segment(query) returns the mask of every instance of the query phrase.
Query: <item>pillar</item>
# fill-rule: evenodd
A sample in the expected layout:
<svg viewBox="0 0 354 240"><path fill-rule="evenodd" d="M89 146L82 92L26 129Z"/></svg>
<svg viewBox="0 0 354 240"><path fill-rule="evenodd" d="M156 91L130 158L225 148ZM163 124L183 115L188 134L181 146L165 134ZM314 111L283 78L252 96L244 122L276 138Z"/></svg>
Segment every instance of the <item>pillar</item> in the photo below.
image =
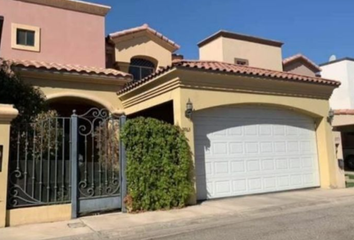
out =
<svg viewBox="0 0 354 240"><path fill-rule="evenodd" d="M8 174L9 156L10 134L10 129L11 121L18 115L18 111L11 105L4 104L0 104L0 162L0 228L5 227L6 223L6 210L7 192Z"/></svg>

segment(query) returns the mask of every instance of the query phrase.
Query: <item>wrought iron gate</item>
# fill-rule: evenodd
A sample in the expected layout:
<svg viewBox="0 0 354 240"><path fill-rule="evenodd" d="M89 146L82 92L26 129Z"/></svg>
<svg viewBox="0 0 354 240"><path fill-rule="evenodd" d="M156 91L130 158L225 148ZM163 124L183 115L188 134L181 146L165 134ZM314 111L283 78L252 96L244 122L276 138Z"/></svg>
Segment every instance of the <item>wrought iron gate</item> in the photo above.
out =
<svg viewBox="0 0 354 240"><path fill-rule="evenodd" d="M74 219L79 214L91 212L122 208L122 191L125 191L122 187L122 173L124 158L123 146L119 140L119 131L125 120L124 116L117 118L109 114L107 110L94 108L82 115L78 115L74 112L71 118L72 129L71 133L72 145L71 158L72 170L72 215Z"/></svg>
<svg viewBox="0 0 354 240"><path fill-rule="evenodd" d="M8 209L23 207L69 203L72 203L72 217L76 218L80 214L118 209L125 210L122 199L126 192L125 181L125 151L118 134L125 121L125 116L115 117L109 114L108 110L94 108L82 115L77 115L74 111L71 117L49 117L33 123L11 129L12 133L9 172L8 197Z"/></svg>
<svg viewBox="0 0 354 240"><path fill-rule="evenodd" d="M33 206L61 204L70 202L70 194L71 190L70 177L70 137L69 132L71 131L70 118L60 117L47 117L32 123L15 126L11 127L10 147L9 172L8 183L8 195L7 208L9 209Z"/></svg>

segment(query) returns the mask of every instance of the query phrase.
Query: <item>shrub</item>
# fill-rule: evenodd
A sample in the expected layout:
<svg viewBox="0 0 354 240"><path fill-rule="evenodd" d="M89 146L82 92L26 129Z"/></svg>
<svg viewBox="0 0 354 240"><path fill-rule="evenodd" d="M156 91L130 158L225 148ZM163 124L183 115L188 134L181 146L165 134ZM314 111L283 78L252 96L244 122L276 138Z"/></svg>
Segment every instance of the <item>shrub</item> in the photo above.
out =
<svg viewBox="0 0 354 240"><path fill-rule="evenodd" d="M126 147L127 159L127 180L128 196L124 199L129 211L145 211L176 208L184 207L192 191L192 186L189 175L192 162L190 148L187 140L182 131L179 127L151 118L144 118L140 117L128 121L123 128L122 135L122 140Z"/></svg>
<svg viewBox="0 0 354 240"><path fill-rule="evenodd" d="M34 121L35 116L45 111L47 111L47 107L45 101L45 97L41 91L37 88L35 88L30 85L25 83L12 69L11 62L5 61L0 58L0 103L9 104L13 104L15 108L19 110L19 115L11 124L17 125L21 125Z"/></svg>

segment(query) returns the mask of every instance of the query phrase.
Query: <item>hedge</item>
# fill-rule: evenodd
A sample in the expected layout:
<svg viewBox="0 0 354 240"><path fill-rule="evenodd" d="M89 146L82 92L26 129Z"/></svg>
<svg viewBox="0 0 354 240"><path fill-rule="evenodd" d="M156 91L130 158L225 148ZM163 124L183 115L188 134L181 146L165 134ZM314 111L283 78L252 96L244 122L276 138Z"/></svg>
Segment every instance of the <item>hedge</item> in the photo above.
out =
<svg viewBox="0 0 354 240"><path fill-rule="evenodd" d="M140 211L150 211L162 209L180 208L185 206L188 199L192 191L192 185L189 176L192 164L191 153L188 142L183 132L179 127L151 118L146 118L141 117L126 121L121 134L122 140L125 145L127 156L127 170L126 168L128 194L124 200L129 211L133 212Z"/></svg>

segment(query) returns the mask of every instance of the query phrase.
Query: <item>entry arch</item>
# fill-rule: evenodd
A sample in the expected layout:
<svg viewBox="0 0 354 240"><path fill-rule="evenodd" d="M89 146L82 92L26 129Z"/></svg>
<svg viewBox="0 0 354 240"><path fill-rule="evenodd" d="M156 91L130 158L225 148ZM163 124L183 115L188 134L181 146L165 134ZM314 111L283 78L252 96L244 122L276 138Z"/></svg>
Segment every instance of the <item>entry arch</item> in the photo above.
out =
<svg viewBox="0 0 354 240"><path fill-rule="evenodd" d="M107 109L110 113L115 114L122 114L123 112L114 107L109 101L103 99L91 94L76 92L62 92L58 93L49 94L46 96L46 100L49 104L53 104L57 102L65 101L69 101L69 100L74 103L77 98L77 102L86 103L92 107L100 108L104 108Z"/></svg>

